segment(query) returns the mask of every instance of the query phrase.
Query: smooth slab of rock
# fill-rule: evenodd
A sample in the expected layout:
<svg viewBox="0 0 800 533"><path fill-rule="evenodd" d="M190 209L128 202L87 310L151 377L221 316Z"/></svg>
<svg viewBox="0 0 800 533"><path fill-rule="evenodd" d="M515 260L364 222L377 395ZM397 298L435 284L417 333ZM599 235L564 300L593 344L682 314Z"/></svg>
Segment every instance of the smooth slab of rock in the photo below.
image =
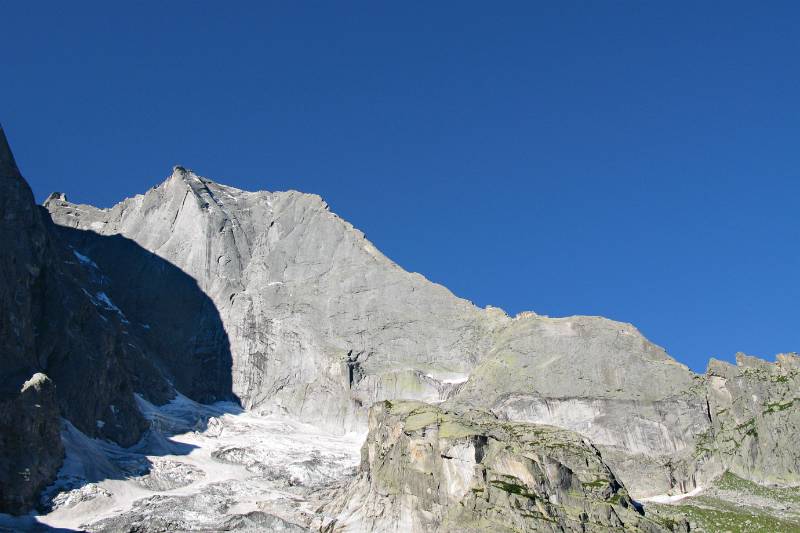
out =
<svg viewBox="0 0 800 533"><path fill-rule="evenodd" d="M800 486L800 380L800 357L795 354L779 354L774 364L739 352L736 365L712 359L708 368L708 401L714 424L713 430L703 435L699 448L710 449L719 456L726 469L740 477L765 485Z"/></svg>

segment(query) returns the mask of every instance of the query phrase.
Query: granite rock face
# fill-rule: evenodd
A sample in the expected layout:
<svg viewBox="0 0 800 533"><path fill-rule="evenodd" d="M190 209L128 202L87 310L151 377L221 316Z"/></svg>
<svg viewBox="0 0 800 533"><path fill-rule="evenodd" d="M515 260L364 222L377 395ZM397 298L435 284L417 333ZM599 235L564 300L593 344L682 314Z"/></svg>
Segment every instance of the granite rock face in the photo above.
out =
<svg viewBox="0 0 800 533"><path fill-rule="evenodd" d="M509 320L501 311L479 309L419 275L405 272L375 249L360 232L334 214L318 196L294 192L246 192L216 184L178 166L168 180L146 193L104 210L53 198L45 204L55 222L63 227L90 230L104 236L122 235L188 273L213 301L231 345L233 392L245 407L270 406L310 420L329 422L346 430L366 420L366 410L371 402L400 395L425 400L439 400L450 387L446 381L465 376L489 348L493 331ZM114 279L127 280L131 277L117 274L120 265L112 260L99 264L112 281L108 293L130 313L137 313L125 285L114 286ZM83 250L93 257L102 257L102 242ZM153 331L173 332L152 320ZM194 391L178 386L183 393L195 398Z"/></svg>
<svg viewBox="0 0 800 533"><path fill-rule="evenodd" d="M713 430L703 437L700 447L711 448L719 457L727 470L741 478L765 485L800 486L800 446L797 441L800 434L800 357L795 354L779 354L775 364L739 353L736 358L737 365L711 359L708 369L708 392L709 407L714 421Z"/></svg>
<svg viewBox="0 0 800 533"><path fill-rule="evenodd" d="M369 415L369 434L362 450L362 461L359 476L345 492L325 510L336 516L323 525L324 531L395 531L400 532L445 531L649 531L666 531L660 524L650 521L635 505L603 460L598 450L576 433L547 426L505 422L484 411L451 412L421 402L386 402L375 404Z"/></svg>
<svg viewBox="0 0 800 533"><path fill-rule="evenodd" d="M195 401L235 400L247 409L284 414L340 432L365 428L370 405L400 399L439 404L444 410L412 404L437 419L459 413L481 430L473 438L515 428L513 422L554 426L567 430L552 437L601 454L600 464L635 498L688 492L708 485L726 469L747 480L788 485L798 484L798 446L788 445L797 429L797 356L781 356L775 365L742 356L737 367L713 361L706 376L696 375L642 336L633 326L597 317L552 318L526 312L512 318L496 307L481 309L416 273L406 272L376 249L362 233L330 211L319 196L294 192L248 192L221 185L178 166L162 184L106 210L72 203L56 192L38 209L4 139L0 135L0 238L4 250L0 261L0 337L1 401L17 402L23 385L34 373L47 373L57 410L22 411L48 434L60 415L89 437L107 438L127 447L140 439L147 426L133 395L160 406L180 392ZM582 521L548 500L552 492L559 501L560 482L576 486L574 479L545 477L539 487L540 514L571 524ZM583 508L598 495L585 492L577 505L598 524L612 523L614 514L625 527L650 527L620 518L621 501ZM500 488L484 480L485 503L503 527L516 527L508 509L519 504L515 492L496 508ZM350 495L379 506L378 487L364 473ZM450 493L438 493L434 518L420 513L418 524L435 519L448 528ZM384 410L382 423L371 417L373 434L406 425L402 415ZM514 453L567 463L564 456L543 455L511 436ZM412 439L404 430L386 438L404 454ZM56 446L41 461L41 481L58 461ZM384 471L382 464L367 462L364 472ZM409 502L398 495L390 506L397 510ZM475 457L476 468L500 469ZM430 488L417 479L411 493ZM480 508L477 492L464 496Z"/></svg>
<svg viewBox="0 0 800 533"><path fill-rule="evenodd" d="M161 185L106 210L72 203L57 194L45 203L64 238L84 254L93 257L110 280L107 293L136 321L147 321L155 338L170 338L183 354L166 363L179 390L198 401L218 395L209 384L194 378L182 381L178 370L185 367L203 331L204 362L197 366L202 376L221 376L226 365L218 362L230 358L231 391L247 408L273 409L342 431L364 426L367 408L376 401L398 398L488 407L511 419L559 425L598 440L626 484L639 496L691 489L706 477L718 474L716 466L691 456L694 434L710 428L702 380L643 337L632 326L596 317L549 318L526 312L512 319L498 308L480 309L417 274L406 272L380 253L360 232L331 212L318 196L294 192L247 192L218 184L178 166ZM116 236L127 239L189 275L219 313L219 323L200 327L202 312L186 313L148 294L147 256L117 262L107 243ZM228 338L229 353L215 339ZM155 294L170 290L166 282ZM166 320L147 319L155 313Z"/></svg>
<svg viewBox="0 0 800 533"><path fill-rule="evenodd" d="M702 379L667 355L665 351L649 342L631 325L594 317L553 318L525 316L514 320L497 338L492 349L449 403L489 407L498 415L513 420L552 425L573 430L590 439L603 453L604 458L632 493L638 497L671 492L687 492L721 473L718 463L709 455L695 455L695 436L711 428Z"/></svg>
<svg viewBox="0 0 800 533"><path fill-rule="evenodd" d="M38 327L47 302L43 293L48 282L48 237L30 189L20 174L4 135L0 128L0 243L4 247L0 259L0 379L0 487L0 512L22 512L35 501L39 491L56 476L63 454L59 436L60 424L52 382L40 372Z"/></svg>

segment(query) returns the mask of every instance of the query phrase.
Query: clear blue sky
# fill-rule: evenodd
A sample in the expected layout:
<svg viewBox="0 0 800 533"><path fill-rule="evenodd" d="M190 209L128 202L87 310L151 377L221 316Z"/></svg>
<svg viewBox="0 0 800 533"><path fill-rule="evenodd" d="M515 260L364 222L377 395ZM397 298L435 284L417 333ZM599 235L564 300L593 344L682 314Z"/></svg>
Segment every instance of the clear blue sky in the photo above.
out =
<svg viewBox="0 0 800 533"><path fill-rule="evenodd" d="M645 335L696 370L703 370L710 355L730 359L737 350L769 357L778 352L800 350L798 216L800 193L800 5L795 2L287 2L222 3L218 2L6 2L2 6L0 116L23 171L40 201L52 190L66 191L73 200L107 206L160 182L178 162L212 179L246 189L294 189L321 194L335 211L358 227L388 256L482 306L490 303L513 313L528 309L547 315L596 314L634 323Z"/></svg>

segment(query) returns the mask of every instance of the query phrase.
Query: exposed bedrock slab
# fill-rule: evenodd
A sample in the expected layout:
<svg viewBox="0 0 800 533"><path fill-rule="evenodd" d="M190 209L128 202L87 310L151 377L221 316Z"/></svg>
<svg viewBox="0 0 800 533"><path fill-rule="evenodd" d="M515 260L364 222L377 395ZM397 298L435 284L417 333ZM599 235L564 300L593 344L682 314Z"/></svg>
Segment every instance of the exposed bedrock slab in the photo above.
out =
<svg viewBox="0 0 800 533"><path fill-rule="evenodd" d="M722 469L712 456L695 456L695 437L711 429L711 423L706 404L704 380L671 358L660 348L650 343L631 325L594 317L571 317L559 319L528 317L527 321L516 320L499 336L493 349L454 396L450 403L489 407L497 414L510 419L558 426L578 432L602 449L607 461L636 498L671 492L687 492L720 474Z"/></svg>
<svg viewBox="0 0 800 533"><path fill-rule="evenodd" d="M795 354L779 354L774 364L741 353L736 356L737 365L711 359L708 369L709 407L714 421L713 431L703 437L701 447L711 449L718 454L725 467L739 477L765 485L800 486L800 358Z"/></svg>
<svg viewBox="0 0 800 533"><path fill-rule="evenodd" d="M696 435L709 431L709 421L705 414L705 400L699 403L674 400L650 403L625 400L589 399L585 398L555 399L514 395L494 406L493 412L509 419L552 425L573 430L588 438L602 451L605 460L636 497L644 497L667 493L686 493L705 485L723 472L722 464L710 453L696 454Z"/></svg>
<svg viewBox="0 0 800 533"><path fill-rule="evenodd" d="M636 508L626 491L603 461L600 452L576 433L552 427L500 421L488 412L472 411L457 413L419 402L386 402L375 404L370 413L368 437L362 451L361 469L357 479L335 500L324 509L330 516L323 525L325 531L394 531L401 532L446 531L667 531Z"/></svg>

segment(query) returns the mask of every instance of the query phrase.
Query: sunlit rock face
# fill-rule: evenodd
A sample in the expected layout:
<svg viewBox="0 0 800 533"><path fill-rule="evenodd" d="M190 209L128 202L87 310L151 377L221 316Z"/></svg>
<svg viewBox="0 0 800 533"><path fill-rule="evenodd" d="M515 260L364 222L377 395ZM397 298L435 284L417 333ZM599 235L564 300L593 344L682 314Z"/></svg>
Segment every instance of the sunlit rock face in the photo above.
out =
<svg viewBox="0 0 800 533"><path fill-rule="evenodd" d="M360 232L334 214L318 196L294 192L247 192L214 183L178 166L163 184L106 210L67 202L63 197L52 197L45 205L67 240L97 263L110 280L109 296L137 322L149 323L152 337L169 338L182 354L166 362L177 388L196 400L212 399L225 393L212 387L226 371L225 358L229 358L230 391L245 406L279 411L341 431L365 426L367 408L376 401L398 398L486 406L508 418L560 425L601 441L635 494L645 495L693 488L711 470L686 455L694 446L692 435L710 426L703 389L695 375L643 338L632 326L596 317L549 318L527 312L513 319L497 308L480 309L417 274L406 272L380 253ZM108 239L93 239L69 229L88 230L105 237L121 235L188 274L211 300L220 322L202 318L203 312L184 313L180 298L157 299L157 293L169 290L169 283L150 297L142 290L154 277L144 256L119 263L108 249ZM183 373L198 343L203 349L198 361Z"/></svg>
<svg viewBox="0 0 800 533"><path fill-rule="evenodd" d="M711 423L707 410L703 380L675 361L660 348L649 342L631 325L594 317L552 318L525 316L515 320L498 338L492 350L453 398L452 403L491 407L494 412L509 419L557 426L575 431L588 438L603 451L605 459L634 495L642 497L671 492L688 492L721 473L718 463L708 456L695 456L695 436L709 430Z"/></svg>
<svg viewBox="0 0 800 533"><path fill-rule="evenodd" d="M418 402L387 402L375 404L370 414L368 436L363 448L359 476L339 498L327 506L326 512L336 515L323 525L329 531L372 531L403 532L446 531L667 531L638 510L597 449L575 433L553 427L501 421L484 411L453 412Z"/></svg>
<svg viewBox="0 0 800 533"><path fill-rule="evenodd" d="M188 273L215 304L232 357L232 390L245 407L266 406L344 429L364 424L367 406L374 401L397 395L430 400L440 399L450 377L466 375L489 348L493 332L509 320L502 312L481 310L416 274L408 273L383 256L356 229L332 213L318 196L293 192L247 192L219 185L178 167L167 181L145 193L105 211L52 198L46 205L55 221L62 226L93 231L105 236L122 235ZM145 316L154 306L144 305L137 311L136 295L126 294L132 276L124 275L111 256L102 261L104 242L75 242L113 280L124 280L110 289L111 295L130 314ZM187 340L195 336L191 326L178 325L160 331L161 336L173 335L176 328ZM191 384L176 383L184 393L197 398ZM162 324L148 322L157 336Z"/></svg>
<svg viewBox="0 0 800 533"><path fill-rule="evenodd" d="M111 361L89 395L74 386L76 375L101 374L77 358L52 367L62 414L86 435L107 437L126 444L136 442L145 426L133 399L134 392L155 405L165 404L179 392L201 403L231 399L247 409L293 417L339 433L365 428L369 406L383 400L407 399L440 404L449 409L487 408L500 419L552 425L576 432L602 451L604 461L634 497L681 494L703 487L729 467L748 479L793 483L797 459L788 452L771 461L759 446L775 446L792 427L797 410L781 387L795 377L787 371L767 391L724 370L699 377L642 336L633 326L597 317L550 318L527 312L511 318L498 308L480 309L417 274L407 272L380 253L359 231L330 211L318 196L294 192L248 192L218 184L179 166L162 184L106 210L70 203L63 194L53 194L44 204L53 222L42 220L60 244L55 253L74 280L66 294L82 317L78 338ZM747 447L730 450L725 436L745 421L743 411L728 421L725 406L755 387L753 394L778 398L765 408L784 424L763 415L766 441L745 432ZM249 451L221 450L216 460L250 461ZM453 487L465 483L462 470L442 470ZM27 365L19 376L39 368ZM39 250L33 241L24 249Z"/></svg>
<svg viewBox="0 0 800 533"><path fill-rule="evenodd" d="M714 422L713 430L704 436L700 446L713 449L729 471L742 478L766 485L800 486L800 446L797 439L800 433L800 358L795 354L779 354L774 364L741 353L736 356L737 365L711 359L708 369L708 399Z"/></svg>

